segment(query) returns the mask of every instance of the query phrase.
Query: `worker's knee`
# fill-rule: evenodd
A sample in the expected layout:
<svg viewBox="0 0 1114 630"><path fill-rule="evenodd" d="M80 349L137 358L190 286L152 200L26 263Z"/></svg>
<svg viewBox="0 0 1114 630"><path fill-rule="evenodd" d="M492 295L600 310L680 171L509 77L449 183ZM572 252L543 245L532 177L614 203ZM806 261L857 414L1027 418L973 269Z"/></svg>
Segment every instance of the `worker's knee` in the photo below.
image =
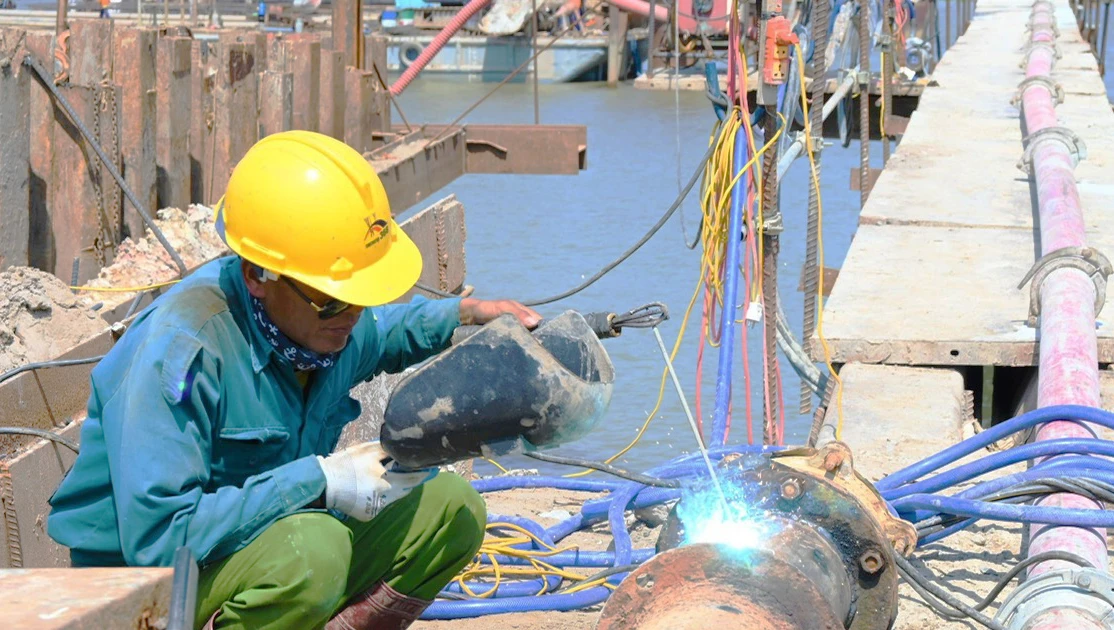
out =
<svg viewBox="0 0 1114 630"><path fill-rule="evenodd" d="M352 556L352 544L351 531L341 522L329 514L317 513L304 513L288 516L272 525L271 539L277 543L269 561L273 565L270 575L262 576L264 580L269 580L280 589L285 591L284 596L298 601L308 617L328 619L344 600Z"/></svg>
<svg viewBox="0 0 1114 630"><path fill-rule="evenodd" d="M447 526L451 527L454 534L449 540L449 546L446 550L446 556L456 559L470 559L478 550L483 540L486 528L486 506L482 497L469 483L459 476L451 473L440 473L433 479L426 483L423 492L442 502Z"/></svg>

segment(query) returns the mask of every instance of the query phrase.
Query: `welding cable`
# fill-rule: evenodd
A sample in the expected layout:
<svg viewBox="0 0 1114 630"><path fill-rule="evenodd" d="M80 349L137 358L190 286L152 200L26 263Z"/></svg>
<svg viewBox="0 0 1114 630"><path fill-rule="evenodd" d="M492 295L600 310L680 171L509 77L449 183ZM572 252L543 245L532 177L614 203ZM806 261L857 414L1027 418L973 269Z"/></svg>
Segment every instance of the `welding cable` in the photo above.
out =
<svg viewBox="0 0 1114 630"><path fill-rule="evenodd" d="M39 369L74 366L95 363L103 359L105 355L97 355L99 356L77 359L66 359L29 363L0 374L0 384L22 373Z"/></svg>
<svg viewBox="0 0 1114 630"><path fill-rule="evenodd" d="M983 519L1030 524L1042 524L1081 527L1096 527L1107 528L1114 527L1114 512L1103 510L1066 508L1025 505L1014 505L934 495L922 494L905 497L891 504L899 513L913 509L925 509L944 513Z"/></svg>
<svg viewBox="0 0 1114 630"><path fill-rule="evenodd" d="M1078 405L1057 405L1034 410L998 424L916 463L901 469L887 476L874 485L881 492L899 487L938 469L958 461L962 458L1016 433L1038 425L1053 421L1077 421L1095 424L1114 429L1114 414L1100 409Z"/></svg>
<svg viewBox="0 0 1114 630"><path fill-rule="evenodd" d="M922 573L905 558L898 554L894 554L894 559L898 566L899 572L909 585L922 596L926 603L937 612L948 618L957 619L968 618L991 630L1006 630L1004 626L963 602L947 591L937 585Z"/></svg>
<svg viewBox="0 0 1114 630"><path fill-rule="evenodd" d="M526 306L536 306L545 305L565 299L582 291L592 285L626 260L643 246L663 227L682 204L703 173L708 162L714 151L714 143L702 157L688 182L658 221L633 245L614 260L610 262L582 283L564 292L552 296L521 302Z"/></svg>
<svg viewBox="0 0 1114 630"><path fill-rule="evenodd" d="M589 468L644 485L657 487L674 488L680 487L680 482L676 480L667 480L627 471L602 462L598 462L585 459L561 456L547 453L535 452L523 452L524 456L541 461L555 464L585 468Z"/></svg>
<svg viewBox="0 0 1114 630"><path fill-rule="evenodd" d="M77 444L56 433L39 429L27 427L0 427L0 434L32 436L55 442L64 446L75 453L79 453L79 448Z"/></svg>
<svg viewBox="0 0 1114 630"><path fill-rule="evenodd" d="M1010 465L1036 458L1051 457L1064 454L1084 454L1089 455L1114 456L1114 443L1105 440L1090 438L1058 438L1014 447L1008 450L991 454L969 463L944 471L924 480L910 483L900 487L881 491L882 497L892 502L910 494L935 492L947 488Z"/></svg>

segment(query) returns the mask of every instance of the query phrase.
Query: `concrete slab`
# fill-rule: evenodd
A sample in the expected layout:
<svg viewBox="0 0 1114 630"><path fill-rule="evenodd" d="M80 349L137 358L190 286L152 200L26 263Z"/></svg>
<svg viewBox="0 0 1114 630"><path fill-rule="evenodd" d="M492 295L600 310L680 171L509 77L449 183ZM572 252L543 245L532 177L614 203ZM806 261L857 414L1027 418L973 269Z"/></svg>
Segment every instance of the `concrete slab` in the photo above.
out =
<svg viewBox="0 0 1114 630"><path fill-rule="evenodd" d="M1036 365L1036 331L1025 326L1029 305L1028 290L1016 286L1039 256L1039 232L1034 226L1035 204L1028 176L1016 167L1024 152L1021 113L1011 104L1024 73L1020 65L1030 4L1008 0L981 0L974 21L959 43L946 54L933 75L935 86L927 87L895 154L879 177L861 214L861 225L824 310L824 330L834 361L926 365ZM1091 247L1114 256L1114 217L1104 210L1114 204L1114 113L1109 106L1093 55L1081 38L1067 2L1056 3L1062 55L1052 74L1064 87L1065 101L1056 109L1059 122L1079 135L1087 145L1087 156L1075 170ZM1114 332L1108 324L1114 308L1107 303L1099 318L1099 352L1102 363L1114 361ZM810 344L819 360L820 343Z"/></svg>
<svg viewBox="0 0 1114 630"><path fill-rule="evenodd" d="M173 569L98 568L94 569L22 569L0 570L0 592L4 593L5 606L0 607L0 628L18 628L85 630L116 628L132 628L147 629L165 627L168 617Z"/></svg>

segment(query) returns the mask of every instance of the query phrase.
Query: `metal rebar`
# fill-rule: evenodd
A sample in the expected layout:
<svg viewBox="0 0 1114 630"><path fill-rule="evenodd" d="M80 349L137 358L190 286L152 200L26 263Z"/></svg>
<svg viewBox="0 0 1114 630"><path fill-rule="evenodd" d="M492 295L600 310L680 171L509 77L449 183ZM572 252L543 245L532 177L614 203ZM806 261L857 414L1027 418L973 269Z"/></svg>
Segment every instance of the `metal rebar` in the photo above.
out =
<svg viewBox="0 0 1114 630"><path fill-rule="evenodd" d="M950 48L952 41L952 4L951 0L943 0L945 8L944 14L945 14L946 31L945 42L945 50Z"/></svg>
<svg viewBox="0 0 1114 630"><path fill-rule="evenodd" d="M868 78L866 82L860 84L860 209L865 206L869 194L870 168L870 75L871 64L870 5L869 0L860 0L858 22L860 62L859 73L865 73Z"/></svg>
<svg viewBox="0 0 1114 630"><path fill-rule="evenodd" d="M649 30L648 35L647 75L651 80L654 75L654 69L656 33L656 16L657 0L650 0L649 20L648 25Z"/></svg>
<svg viewBox="0 0 1114 630"><path fill-rule="evenodd" d="M56 41L66 29L68 5L67 0L57 0L56 21Z"/></svg>
<svg viewBox="0 0 1114 630"><path fill-rule="evenodd" d="M781 442L777 428L779 424L781 395L779 386L776 344L776 322L778 310L778 255L781 220L779 206L779 184L777 176L778 144L774 143L763 156L762 186L763 204L763 258L762 263L763 320L766 349L766 382L765 406L767 415L763 433L764 444L775 444ZM777 116L767 115L764 127L764 138L774 138L778 131L779 122Z"/></svg>
<svg viewBox="0 0 1114 630"><path fill-rule="evenodd" d="M821 143L816 141L816 146L812 147L816 173L816 181L810 176L807 224L804 290L803 325L801 339L803 349L808 350L811 336L816 324L819 280L818 253L819 231L821 227L819 214L820 192L817 186L821 172ZM811 82L809 89L809 123L811 137L815 139L822 138L825 103L825 54L813 54L809 70ZM810 20L814 51L825 51L827 46L830 5L827 1L815 1L811 3ZM806 414L811 410L813 391L802 378L800 389L799 413ZM831 102L836 103L843 97L834 94ZM850 89L850 83L845 79L846 89Z"/></svg>
<svg viewBox="0 0 1114 630"><path fill-rule="evenodd" d="M1104 5L1102 25L1100 38L1101 44L1099 58L1099 68L1101 76L1105 76L1105 68L1107 45L1107 41L1110 36L1109 26L1110 20L1111 6L1112 2L1108 0Z"/></svg>
<svg viewBox="0 0 1114 630"><path fill-rule="evenodd" d="M145 223L168 253L179 270L180 277L185 277L188 270L183 260L154 221L149 213L130 188L117 168L104 151L100 144L73 109L71 105L54 84L52 77L38 62L33 55L26 55L23 62L29 66L67 114L86 141L94 151Z"/></svg>
<svg viewBox="0 0 1114 630"><path fill-rule="evenodd" d="M540 110L539 91L537 38L538 32L537 5L536 0L532 0L531 29L531 39L533 66L532 71L533 94L534 116L534 125L540 124Z"/></svg>
<svg viewBox="0 0 1114 630"><path fill-rule="evenodd" d="M386 91L388 99L398 113L404 124L408 134L412 132L413 128L405 115L398 101L387 85L378 65L373 60L372 67L382 90Z"/></svg>
<svg viewBox="0 0 1114 630"><path fill-rule="evenodd" d="M882 110L880 114L879 124L882 146L882 154L883 168L888 162L891 151L890 139L885 127L886 123L885 118L891 114L892 108L892 85L894 61L894 12L893 0L882 0L883 10L882 14L883 32L881 73L881 94Z"/></svg>

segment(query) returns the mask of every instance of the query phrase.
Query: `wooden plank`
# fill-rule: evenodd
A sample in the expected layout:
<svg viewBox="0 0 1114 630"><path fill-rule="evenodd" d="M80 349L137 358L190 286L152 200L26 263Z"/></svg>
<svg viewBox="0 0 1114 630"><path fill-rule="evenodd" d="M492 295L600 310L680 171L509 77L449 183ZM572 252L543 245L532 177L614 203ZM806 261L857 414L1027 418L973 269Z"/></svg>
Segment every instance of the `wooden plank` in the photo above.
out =
<svg viewBox="0 0 1114 630"><path fill-rule="evenodd" d="M377 83L374 74L352 67L346 67L346 103L344 123L345 133L344 139L347 144L362 153L372 150L375 146L372 134L375 129L376 99L375 95Z"/></svg>
<svg viewBox="0 0 1114 630"><path fill-rule="evenodd" d="M67 42L70 62L69 79L72 84L92 86L111 79L112 75L114 27L113 20L95 19L70 19L70 36ZM51 68L54 64L49 64L43 67Z"/></svg>
<svg viewBox="0 0 1114 630"><path fill-rule="evenodd" d="M346 76L343 51L327 50L321 52L319 131L340 140L345 139Z"/></svg>
<svg viewBox="0 0 1114 630"><path fill-rule="evenodd" d="M191 41L191 122L189 148L190 158L190 166L191 202L208 203L213 191L213 166L215 159L214 125L215 121L215 108L214 93L219 72L219 44L197 39Z"/></svg>
<svg viewBox="0 0 1114 630"><path fill-rule="evenodd" d="M27 265L29 261L30 223L29 205L30 199L30 143L29 128L30 74L21 64L25 30L13 28L0 28L0 60L7 60L7 64L0 61L0 148L0 210L0 270L15 265Z"/></svg>
<svg viewBox="0 0 1114 630"><path fill-rule="evenodd" d="M55 125L52 144L54 152L51 170L52 232L56 250L55 273L65 281L73 281L72 270L77 260L77 282L84 282L96 276L102 266L111 262L113 245L120 237L113 220L119 218L120 192L116 185L65 112L55 105ZM115 167L119 168L119 134L108 124L101 124L116 117L120 98L119 88L110 85L94 88L70 85L60 89L87 128L101 131L98 138L105 152L118 160Z"/></svg>
<svg viewBox="0 0 1114 630"><path fill-rule="evenodd" d="M122 87L122 102L120 126L123 173L126 182L148 212L152 213L157 209L156 140L157 129L156 50L158 35L157 30L145 28L125 28L116 33L114 49L113 81ZM123 237L134 235L140 238L145 233L146 227L139 212L128 202L123 212Z"/></svg>
<svg viewBox="0 0 1114 630"><path fill-rule="evenodd" d="M215 110L215 152L213 182L213 190L210 196L210 203L215 203L223 193L233 169L240 159L257 140L259 119L258 104L259 83L256 57L257 47L249 43L223 44L218 79L214 92Z"/></svg>
<svg viewBox="0 0 1114 630"><path fill-rule="evenodd" d="M259 74L260 87L259 91L260 109L258 138L262 138L275 133L290 130L293 124L293 75L288 72L274 72L269 70Z"/></svg>
<svg viewBox="0 0 1114 630"><path fill-rule="evenodd" d="M189 140L191 121L191 39L183 37L165 37L159 39L157 55L158 62L157 79L158 100L157 105L157 191L159 208L173 207L186 208L190 201L190 179Z"/></svg>
<svg viewBox="0 0 1114 630"><path fill-rule="evenodd" d="M53 139L54 113L51 94L37 78L32 78L30 88L29 116L30 136L35 139L30 148L29 211L29 265L53 273L55 269L56 251L53 237L50 193L51 189L50 182L53 159ZM52 58L51 49L52 32L43 31L29 31L24 44L44 68L53 66L47 61Z"/></svg>

